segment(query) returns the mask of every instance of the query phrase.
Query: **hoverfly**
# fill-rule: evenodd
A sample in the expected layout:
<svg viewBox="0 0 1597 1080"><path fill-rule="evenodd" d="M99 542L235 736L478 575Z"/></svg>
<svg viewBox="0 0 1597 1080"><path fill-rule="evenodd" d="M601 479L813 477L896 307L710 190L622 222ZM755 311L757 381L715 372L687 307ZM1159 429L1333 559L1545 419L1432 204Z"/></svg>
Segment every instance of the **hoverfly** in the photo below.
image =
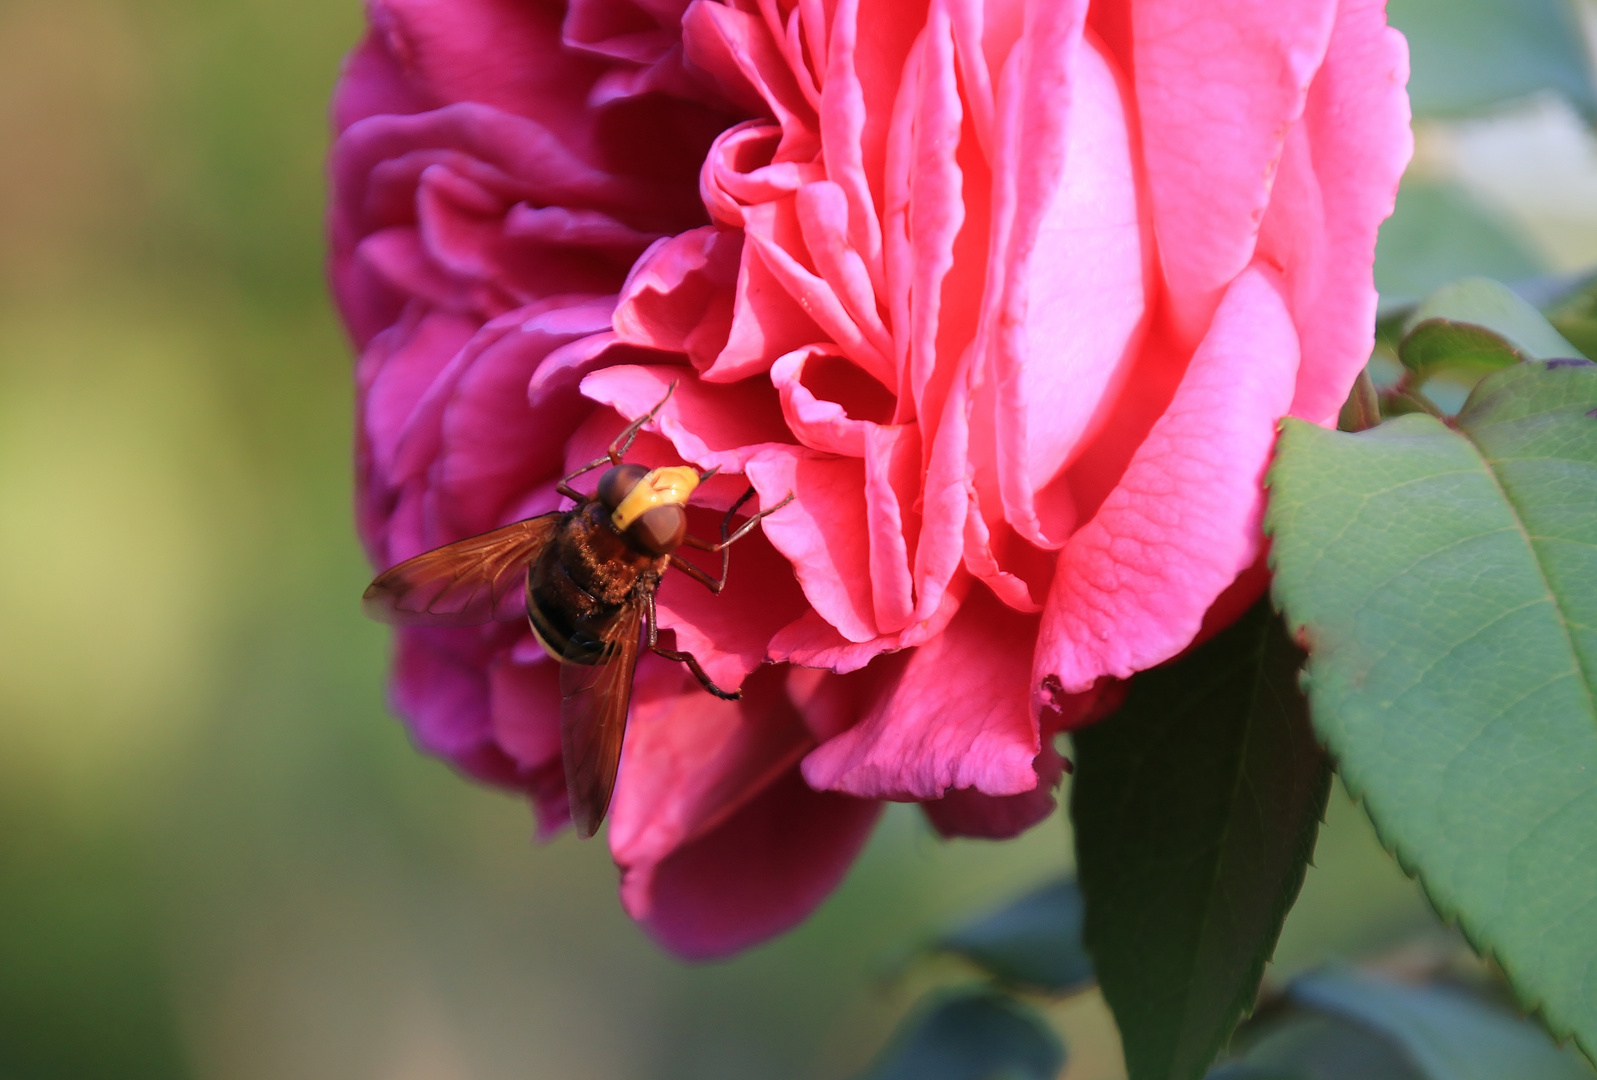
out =
<svg viewBox="0 0 1597 1080"><path fill-rule="evenodd" d="M756 492L752 486L732 506L722 521L720 542L711 543L688 534L685 504L694 489L717 470L701 474L687 466L650 469L623 460L639 431L658 414L677 386L674 381L656 407L627 426L610 445L606 454L562 478L556 490L577 504L572 510L547 513L418 555L380 574L365 591L362 608L373 618L400 625L461 626L527 618L540 644L560 665L562 753L572 820L580 837L592 837L606 815L617 773L641 636L656 654L685 664L708 693L735 701L741 693L718 688L692 654L660 647L654 598L664 571L673 566L718 594L726 583L732 544L793 498L792 494L732 529L733 516ZM673 552L682 545L723 556L719 579ZM592 496L570 487L572 480L608 464Z"/></svg>

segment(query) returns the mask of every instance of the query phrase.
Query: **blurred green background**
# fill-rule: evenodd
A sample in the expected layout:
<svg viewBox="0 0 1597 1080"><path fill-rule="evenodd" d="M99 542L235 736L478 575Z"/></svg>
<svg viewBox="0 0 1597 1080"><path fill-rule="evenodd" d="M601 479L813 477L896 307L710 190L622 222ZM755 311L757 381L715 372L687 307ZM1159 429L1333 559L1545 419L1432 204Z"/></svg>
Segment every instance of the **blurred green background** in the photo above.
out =
<svg viewBox="0 0 1597 1080"><path fill-rule="evenodd" d="M918 992L960 970L908 962L929 933L1067 867L1071 844L1061 816L1008 845L938 841L910 809L895 807L845 886L798 932L729 963L687 967L660 954L620 912L603 843L533 845L528 810L416 754L382 704L387 631L360 618L356 600L369 575L350 527L350 356L323 292L320 231L326 99L341 55L360 29L355 0L0 0L0 1079L388 1080L841 1078L858 1071ZM1488 121L1432 124L1422 135L1406 241L1383 241L1392 273L1426 276L1413 251L1457 235L1455 210L1485 231L1472 248L1526 273L1579 268L1597 256L1592 144L1568 106L1539 99ZM1386 946L1428 923L1421 897L1380 850L1360 812L1340 794L1271 978L1331 956ZM1120 1076L1117 1039L1099 1000L1091 995L1054 1011L1072 1046L1071 1080Z"/></svg>

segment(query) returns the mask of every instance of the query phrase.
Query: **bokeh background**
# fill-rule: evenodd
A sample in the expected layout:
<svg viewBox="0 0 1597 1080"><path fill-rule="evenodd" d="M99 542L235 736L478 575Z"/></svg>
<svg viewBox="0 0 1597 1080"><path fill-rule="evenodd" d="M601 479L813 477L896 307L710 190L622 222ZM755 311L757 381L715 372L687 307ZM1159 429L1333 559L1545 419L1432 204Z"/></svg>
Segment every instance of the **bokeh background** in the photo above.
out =
<svg viewBox="0 0 1597 1080"><path fill-rule="evenodd" d="M361 620L356 600L369 575L350 528L350 356L323 291L320 232L326 100L342 53L360 32L358 0L0 0L0 1080L588 1080L833 1080L857 1073L910 1002L930 984L963 976L951 962L916 961L916 949L941 928L1069 867L1070 837L1062 814L1011 844L939 841L908 808L894 808L842 889L799 931L728 963L686 967L661 954L620 912L603 843L534 845L527 809L416 754L383 705L386 629ZM1456 88L1421 126L1417 160L1382 249L1383 294L1397 298L1473 268L1517 281L1597 263L1597 154L1580 110L1592 110L1580 27L1572 20L1557 67L1530 58L1525 79L1461 104ZM1329 958L1389 948L1433 925L1419 893L1380 849L1360 811L1338 791L1301 901L1289 920L1271 979ZM1468 51L1492 36L1493 3L1393 1L1393 21L1422 39ZM1092 994L1053 1010L1073 1049L1069 1080L1120 1077L1117 1036Z"/></svg>

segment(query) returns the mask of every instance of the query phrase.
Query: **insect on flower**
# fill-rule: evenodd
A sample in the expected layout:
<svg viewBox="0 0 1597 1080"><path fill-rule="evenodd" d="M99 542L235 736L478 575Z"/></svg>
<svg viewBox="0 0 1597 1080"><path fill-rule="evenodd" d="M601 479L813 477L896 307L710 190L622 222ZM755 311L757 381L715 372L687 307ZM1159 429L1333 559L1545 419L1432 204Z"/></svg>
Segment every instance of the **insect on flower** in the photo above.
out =
<svg viewBox="0 0 1597 1080"><path fill-rule="evenodd" d="M660 647L654 596L665 571L673 566L718 594L726 584L731 545L792 499L792 494L732 529L735 514L756 493L752 485L731 507L722 521L720 542L711 543L688 534L685 505L692 492L711 475L683 466L651 469L622 460L641 428L658 414L677 386L674 381L656 407L627 426L600 457L564 477L556 489L577 506L531 518L415 556L380 574L365 591L362 607L372 618L399 625L462 626L527 618L540 644L560 665L562 751L572 818L579 836L592 837L606 814L616 779L641 636L658 655L686 664L707 692L732 701L741 695L716 686L692 654ZM674 553L682 545L723 556L719 579ZM570 487L577 477L608 464L592 497Z"/></svg>

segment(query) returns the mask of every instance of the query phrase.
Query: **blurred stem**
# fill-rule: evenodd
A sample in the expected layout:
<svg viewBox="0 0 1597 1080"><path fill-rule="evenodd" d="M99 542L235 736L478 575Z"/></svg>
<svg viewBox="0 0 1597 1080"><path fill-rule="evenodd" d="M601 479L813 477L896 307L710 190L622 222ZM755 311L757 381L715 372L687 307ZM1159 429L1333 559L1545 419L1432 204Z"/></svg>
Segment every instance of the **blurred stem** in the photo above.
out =
<svg viewBox="0 0 1597 1080"><path fill-rule="evenodd" d="M1352 432L1364 431L1381 423L1380 397L1367 368L1360 371L1350 393L1339 414L1338 427L1341 431Z"/></svg>

